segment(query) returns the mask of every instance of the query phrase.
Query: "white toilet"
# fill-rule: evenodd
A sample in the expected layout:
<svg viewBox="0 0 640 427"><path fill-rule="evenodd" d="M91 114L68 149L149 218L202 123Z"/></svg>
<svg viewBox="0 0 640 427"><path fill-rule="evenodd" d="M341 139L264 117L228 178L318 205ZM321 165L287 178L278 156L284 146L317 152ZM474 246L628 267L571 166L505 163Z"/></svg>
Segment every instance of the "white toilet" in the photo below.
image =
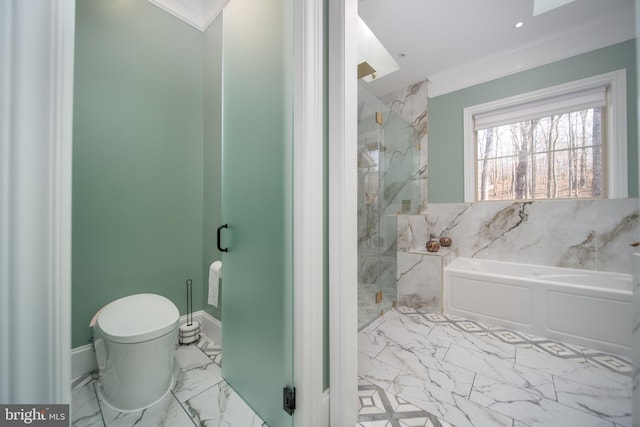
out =
<svg viewBox="0 0 640 427"><path fill-rule="evenodd" d="M100 377L98 391L107 404L120 411L134 411L148 407L163 398L169 391L173 383L173 363L179 323L179 311L173 302L163 296L152 294L137 294L118 299L108 304L97 313L94 328L94 344Z"/></svg>

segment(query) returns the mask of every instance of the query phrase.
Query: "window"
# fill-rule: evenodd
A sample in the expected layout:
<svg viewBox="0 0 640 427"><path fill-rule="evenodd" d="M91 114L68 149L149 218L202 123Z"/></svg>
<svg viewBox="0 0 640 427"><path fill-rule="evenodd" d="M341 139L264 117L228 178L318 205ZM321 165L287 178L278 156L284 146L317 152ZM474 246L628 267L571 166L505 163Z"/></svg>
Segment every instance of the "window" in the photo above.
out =
<svg viewBox="0 0 640 427"><path fill-rule="evenodd" d="M626 103L625 70L615 72L465 109L465 201L627 197L626 137Z"/></svg>

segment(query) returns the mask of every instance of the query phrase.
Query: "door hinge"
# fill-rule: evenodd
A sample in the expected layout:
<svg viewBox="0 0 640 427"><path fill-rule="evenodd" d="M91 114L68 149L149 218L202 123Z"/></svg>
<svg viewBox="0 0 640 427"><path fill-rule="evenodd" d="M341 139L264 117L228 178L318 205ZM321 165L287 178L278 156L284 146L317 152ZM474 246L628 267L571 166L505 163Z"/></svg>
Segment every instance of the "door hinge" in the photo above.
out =
<svg viewBox="0 0 640 427"><path fill-rule="evenodd" d="M289 387L283 387L283 407L284 411L291 415L294 413L296 404L295 399L296 399L295 392L295 386L293 389Z"/></svg>
<svg viewBox="0 0 640 427"><path fill-rule="evenodd" d="M377 304L381 302L383 298L383 296L382 291L377 291L375 295L375 303Z"/></svg>

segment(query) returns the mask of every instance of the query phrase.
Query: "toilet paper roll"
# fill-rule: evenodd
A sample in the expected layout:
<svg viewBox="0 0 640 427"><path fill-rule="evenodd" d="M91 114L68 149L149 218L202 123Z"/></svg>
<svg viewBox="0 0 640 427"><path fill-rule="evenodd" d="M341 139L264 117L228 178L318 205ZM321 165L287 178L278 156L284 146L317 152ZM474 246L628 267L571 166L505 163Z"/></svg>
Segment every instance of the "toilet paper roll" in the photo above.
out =
<svg viewBox="0 0 640 427"><path fill-rule="evenodd" d="M209 273L208 304L218 307L219 283L222 276L222 261L216 261L211 264Z"/></svg>

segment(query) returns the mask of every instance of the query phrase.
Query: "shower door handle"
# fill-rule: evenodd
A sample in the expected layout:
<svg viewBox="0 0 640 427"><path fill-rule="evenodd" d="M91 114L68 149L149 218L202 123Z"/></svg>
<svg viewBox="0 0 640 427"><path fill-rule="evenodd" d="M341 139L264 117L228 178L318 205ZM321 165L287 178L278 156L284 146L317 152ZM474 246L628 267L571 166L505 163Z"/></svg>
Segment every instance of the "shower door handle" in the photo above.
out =
<svg viewBox="0 0 640 427"><path fill-rule="evenodd" d="M221 252L228 252L228 248L222 248L221 245L221 232L223 228L228 228L228 224L224 224L220 226L219 226L217 230L217 249Z"/></svg>

